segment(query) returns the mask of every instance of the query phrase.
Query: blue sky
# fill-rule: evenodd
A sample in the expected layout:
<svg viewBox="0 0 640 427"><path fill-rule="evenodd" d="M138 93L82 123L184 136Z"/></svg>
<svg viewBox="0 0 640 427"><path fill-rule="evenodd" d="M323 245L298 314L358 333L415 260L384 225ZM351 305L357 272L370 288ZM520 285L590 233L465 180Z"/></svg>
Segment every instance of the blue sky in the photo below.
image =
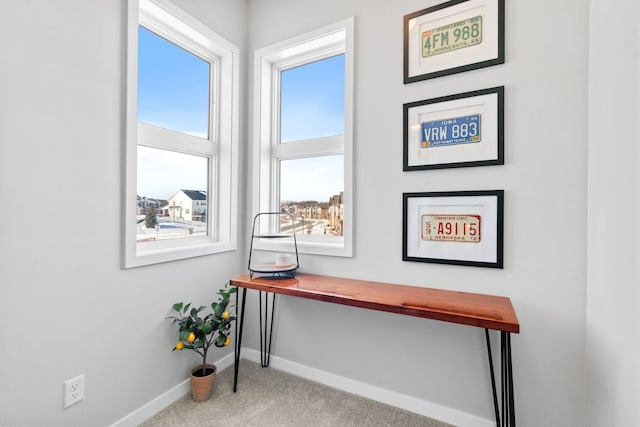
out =
<svg viewBox="0 0 640 427"><path fill-rule="evenodd" d="M315 200L321 202L327 202L331 196L336 195L344 189L343 169L343 155L335 155L309 158L281 161L281 186L280 191L281 201L292 201Z"/></svg>
<svg viewBox="0 0 640 427"><path fill-rule="evenodd" d="M208 133L209 75L209 63L141 27L139 33L138 93L138 120L145 123L206 138ZM281 142L344 134L344 54L284 71L281 78ZM162 150L138 147L138 194L142 196L167 199L180 189L206 190L207 161L201 158ZM283 161L281 175L284 179L281 191L281 200L309 200L328 201L329 197L343 190L343 156L326 156L310 159Z"/></svg>
<svg viewBox="0 0 640 427"><path fill-rule="evenodd" d="M138 162L137 191L138 195L167 200L173 196L180 189L207 191L208 160L203 157L184 154L142 146L138 146Z"/></svg>
<svg viewBox="0 0 640 427"><path fill-rule="evenodd" d="M338 55L330 58L283 71L281 75L281 139L283 143L299 140L344 134L344 55ZM307 200L328 201L329 197L343 190L343 155L281 161L281 186L280 190L281 200L289 200L298 201Z"/></svg>
<svg viewBox="0 0 640 427"><path fill-rule="evenodd" d="M281 79L281 142L287 142L319 137L340 135L344 133L344 55L339 55L330 58L287 70L282 72Z"/></svg>
<svg viewBox="0 0 640 427"><path fill-rule="evenodd" d="M161 38L143 27L139 27L138 95L138 121L206 138L208 134L209 74L209 63Z"/></svg>

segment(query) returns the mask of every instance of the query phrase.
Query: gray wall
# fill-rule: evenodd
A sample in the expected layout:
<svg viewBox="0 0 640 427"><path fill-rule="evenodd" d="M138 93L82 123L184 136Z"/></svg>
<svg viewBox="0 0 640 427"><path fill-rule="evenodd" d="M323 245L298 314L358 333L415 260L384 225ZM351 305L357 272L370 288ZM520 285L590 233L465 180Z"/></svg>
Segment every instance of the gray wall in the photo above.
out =
<svg viewBox="0 0 640 427"><path fill-rule="evenodd" d="M122 267L122 218L125 61L125 1L68 0L55 2L38 0L3 3L0 13L0 198L5 204L0 216L0 425L49 426L106 426L134 411L187 378L189 369L198 361L194 353L172 353L177 330L165 319L172 304L185 299L204 304L214 300L216 290L242 269L245 250L123 271ZM240 47L245 43L246 2L217 1L179 3ZM63 411L63 382L80 374L85 374L86 400Z"/></svg>
<svg viewBox="0 0 640 427"><path fill-rule="evenodd" d="M596 0L590 6L589 97L589 157L588 250L587 267L588 275L586 333L587 413L590 427L640 425L640 413L637 402L640 398L640 370L637 366L640 359L640 268L639 257L640 227L637 220L640 216L640 152L638 145L640 134L637 129L640 118L640 31L637 22L640 12L640 5L634 0ZM613 44L606 42L614 39L620 42Z"/></svg>
<svg viewBox="0 0 640 427"><path fill-rule="evenodd" d="M621 224L620 211L638 217L638 135L628 123L638 123L638 35L632 31L638 11L633 0L507 2L506 64L403 86L402 81L402 16L439 1L329 0L273 0L225 1L179 0L179 4L240 47L241 53L241 117L249 117L241 133L241 188L249 192L251 166L247 161L252 99L252 53L256 49L349 16L356 16L355 141L355 256L349 259L302 256L303 271L373 280L510 296L518 313L523 332L513 337L518 426L637 425L638 347L638 227L630 223L629 233L609 234L612 215ZM128 415L184 380L195 356L170 352L176 333L164 319L171 304L179 300L211 301L215 288L245 269L247 229L252 211L246 200L239 209L246 225L240 230L241 249L235 252L123 271L121 267L122 153L124 117L125 2L24 0L3 4L0 23L0 201L0 425L106 425ZM273 352L277 357L488 419L492 418L481 332L469 328L282 297ZM506 162L505 166L402 173L402 103L497 85L506 85ZM505 269L496 270L401 262L401 192L405 192L505 188ZM86 375L86 400L68 410L62 410L62 382L79 374ZM608 51L602 37L614 29L627 41ZM247 347L257 349L255 328L247 330Z"/></svg>
<svg viewBox="0 0 640 427"><path fill-rule="evenodd" d="M302 256L302 270L347 277L509 296L513 300L523 332L513 337L518 424L524 426L584 426L584 335L586 283L587 123L588 3L581 0L529 2L506 2L506 64L407 85L402 84L402 16L440 2L419 0L392 2L381 0L354 0L350 1L250 0L248 52L349 16L356 16L354 193L355 200L354 257L350 259ZM481 330L285 298L281 300L274 354L289 360L488 419L493 418ZM405 191L505 189L505 269L497 270L402 262L401 195ZM505 152L505 166L402 173L402 103L504 84L506 93Z"/></svg>

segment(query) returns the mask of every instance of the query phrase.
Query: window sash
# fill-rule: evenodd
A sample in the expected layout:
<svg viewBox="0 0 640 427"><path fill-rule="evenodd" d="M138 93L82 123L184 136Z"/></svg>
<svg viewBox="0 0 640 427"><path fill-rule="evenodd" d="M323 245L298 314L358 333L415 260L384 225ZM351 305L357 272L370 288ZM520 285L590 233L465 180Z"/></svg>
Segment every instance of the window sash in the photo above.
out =
<svg viewBox="0 0 640 427"><path fill-rule="evenodd" d="M254 212L279 211L279 161L283 160L339 154L344 155L344 181L345 236L299 235L299 252L341 256L352 256L352 190L353 78L353 35L354 19L350 18L343 21L257 51L255 55L255 95L260 101L255 104L254 117L254 133L255 143L254 160L258 168L258 173L254 175ZM344 135L280 143L280 108L279 104L280 82L280 73L285 70L345 53ZM282 243L275 240L260 239L256 244L256 249L271 250L284 250ZM271 231L275 229L274 225L265 221L259 225L263 231Z"/></svg>
<svg viewBox="0 0 640 427"><path fill-rule="evenodd" d="M219 150L219 144L210 142L201 138L175 131L138 122L138 144L144 146L195 155L207 157L215 156Z"/></svg>
<svg viewBox="0 0 640 427"><path fill-rule="evenodd" d="M124 213L124 267L128 268L226 251L235 250L237 245L237 211L239 96L238 48L224 39L200 22L167 0L128 0L127 101L127 137L125 178L126 186L126 199ZM136 243L136 226L133 214L136 208L137 151L139 145L208 158L209 174L207 228L209 235L145 243ZM137 122L137 72L138 28L139 24L160 36L210 63L209 108L209 126L208 139Z"/></svg>

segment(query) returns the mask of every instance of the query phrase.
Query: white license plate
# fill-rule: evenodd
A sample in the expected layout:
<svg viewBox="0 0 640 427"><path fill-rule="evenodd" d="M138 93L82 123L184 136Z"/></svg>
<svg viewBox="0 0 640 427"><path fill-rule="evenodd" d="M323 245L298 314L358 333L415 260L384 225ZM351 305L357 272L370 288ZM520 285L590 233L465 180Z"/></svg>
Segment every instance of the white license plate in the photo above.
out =
<svg viewBox="0 0 640 427"><path fill-rule="evenodd" d="M422 57L427 57L476 45L482 43L482 16L478 16L470 18L425 31L421 34Z"/></svg>
<svg viewBox="0 0 640 427"><path fill-rule="evenodd" d="M481 215L441 214L424 214L421 218L421 236L422 240L433 241L444 241L467 242L477 243L481 241Z"/></svg>

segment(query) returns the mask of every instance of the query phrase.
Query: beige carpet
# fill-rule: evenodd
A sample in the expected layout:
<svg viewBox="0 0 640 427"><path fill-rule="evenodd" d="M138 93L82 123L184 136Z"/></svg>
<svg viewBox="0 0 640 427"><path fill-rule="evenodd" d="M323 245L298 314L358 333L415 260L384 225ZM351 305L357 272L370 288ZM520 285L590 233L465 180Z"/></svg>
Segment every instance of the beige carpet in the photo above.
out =
<svg viewBox="0 0 640 427"><path fill-rule="evenodd" d="M142 424L143 427L196 426L245 427L379 427L451 427L450 425L390 406L321 385L277 370L271 367L262 369L259 365L242 359L237 393L233 394L233 367L228 368L217 375L213 397L208 402L196 403L191 400L190 395L185 396Z"/></svg>

